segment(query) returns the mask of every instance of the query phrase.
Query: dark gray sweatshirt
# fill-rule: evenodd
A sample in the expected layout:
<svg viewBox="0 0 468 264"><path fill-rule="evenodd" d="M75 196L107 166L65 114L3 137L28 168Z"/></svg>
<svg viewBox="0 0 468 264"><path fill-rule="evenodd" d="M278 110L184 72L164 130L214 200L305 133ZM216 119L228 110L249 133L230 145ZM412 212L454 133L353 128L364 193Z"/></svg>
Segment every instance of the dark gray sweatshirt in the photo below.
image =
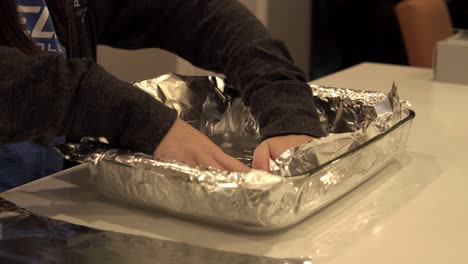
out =
<svg viewBox="0 0 468 264"><path fill-rule="evenodd" d="M225 74L232 84L241 91L244 102L250 106L255 117L259 122L263 138L288 134L305 134L318 137L323 135L305 76L293 62L283 43L272 38L262 24L238 1L228 0L47 0L58 36L68 51L68 60L60 56L44 54L36 56L27 56L17 49L10 47L7 40L0 38L0 143L15 142L31 139L46 145L54 136L65 135L75 141L85 136L104 136L116 147L152 153L175 121L176 113L143 92L109 74L95 63L96 46L100 44L125 49L136 49L154 47L174 52L197 66Z"/></svg>

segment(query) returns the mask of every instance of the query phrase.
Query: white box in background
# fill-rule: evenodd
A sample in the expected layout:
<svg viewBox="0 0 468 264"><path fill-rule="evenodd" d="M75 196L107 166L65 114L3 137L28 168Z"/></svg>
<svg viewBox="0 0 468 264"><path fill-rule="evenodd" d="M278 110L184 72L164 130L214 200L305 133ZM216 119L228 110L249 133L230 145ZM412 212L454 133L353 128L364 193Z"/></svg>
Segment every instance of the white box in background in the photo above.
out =
<svg viewBox="0 0 468 264"><path fill-rule="evenodd" d="M468 85L468 31L461 31L456 34L444 40L438 42L436 47L434 59L434 80L442 82L462 84Z"/></svg>

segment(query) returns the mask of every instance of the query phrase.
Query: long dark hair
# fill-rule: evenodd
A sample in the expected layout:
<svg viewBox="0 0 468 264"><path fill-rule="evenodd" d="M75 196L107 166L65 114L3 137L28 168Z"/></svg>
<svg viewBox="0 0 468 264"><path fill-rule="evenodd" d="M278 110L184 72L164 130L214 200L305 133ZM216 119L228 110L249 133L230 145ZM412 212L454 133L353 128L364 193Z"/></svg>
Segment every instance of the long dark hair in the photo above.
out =
<svg viewBox="0 0 468 264"><path fill-rule="evenodd" d="M16 0L0 0L0 38L7 42L11 47L15 47L19 49L26 54L31 55L39 54L40 50L39 49L30 38L26 35L23 27L20 23L19 19L19 15L17 9Z"/></svg>

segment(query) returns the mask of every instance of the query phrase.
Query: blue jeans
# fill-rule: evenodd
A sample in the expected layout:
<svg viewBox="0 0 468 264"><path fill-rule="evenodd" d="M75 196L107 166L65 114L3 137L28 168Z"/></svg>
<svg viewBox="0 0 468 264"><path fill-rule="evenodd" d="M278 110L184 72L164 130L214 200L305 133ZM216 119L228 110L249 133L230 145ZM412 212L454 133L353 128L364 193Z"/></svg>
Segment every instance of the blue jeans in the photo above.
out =
<svg viewBox="0 0 468 264"><path fill-rule="evenodd" d="M57 172L62 170L63 166L63 159L59 153L53 149L53 146L64 143L66 138L62 137L54 140L51 146L45 147L40 146L30 141L11 144L0 145L0 192L4 191Z"/></svg>

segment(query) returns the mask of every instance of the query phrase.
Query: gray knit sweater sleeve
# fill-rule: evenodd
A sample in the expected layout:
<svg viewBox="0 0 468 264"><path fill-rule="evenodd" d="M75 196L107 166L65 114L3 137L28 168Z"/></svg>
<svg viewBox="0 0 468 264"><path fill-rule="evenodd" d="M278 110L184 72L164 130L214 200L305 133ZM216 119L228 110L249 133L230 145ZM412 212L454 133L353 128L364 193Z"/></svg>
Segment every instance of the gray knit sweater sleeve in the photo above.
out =
<svg viewBox="0 0 468 264"><path fill-rule="evenodd" d="M198 66L223 73L241 91L245 103L251 106L254 115L260 123L263 138L287 134L305 134L315 136L323 135L309 88L304 75L293 62L283 43L272 38L258 20L245 8L235 0L131 0L88 0L88 15L94 17L96 37L100 44L129 49L159 47L176 53ZM86 136L104 136L116 147L137 150L151 154L175 121L176 113L140 90L112 76L91 60L87 59L66 60L62 57L52 55L26 56L14 48L0 47L0 143L15 142L30 139L45 143L55 136L66 135L73 140Z"/></svg>
<svg viewBox="0 0 468 264"><path fill-rule="evenodd" d="M14 48L0 47L0 143L9 143L32 139L40 143L48 143L54 136L65 135L72 139L79 139L85 136L105 137L116 147L136 150L151 154L172 125L176 117L176 112L155 101L151 96L127 83L121 81L106 72L90 59L66 60L61 56L49 55L27 56Z"/></svg>
<svg viewBox="0 0 468 264"><path fill-rule="evenodd" d="M195 65L209 70L224 73L233 85L242 91L244 102L250 106L255 117L259 122L263 138L287 134L305 134L318 137L324 135L312 98L311 90L306 83L306 77L294 63L285 46L281 41L273 39L267 30L248 9L235 0L156 0L152 1L138 0L126 1L104 0L88 1L96 21L98 43L128 49L136 49L148 47L159 47L178 54Z"/></svg>

